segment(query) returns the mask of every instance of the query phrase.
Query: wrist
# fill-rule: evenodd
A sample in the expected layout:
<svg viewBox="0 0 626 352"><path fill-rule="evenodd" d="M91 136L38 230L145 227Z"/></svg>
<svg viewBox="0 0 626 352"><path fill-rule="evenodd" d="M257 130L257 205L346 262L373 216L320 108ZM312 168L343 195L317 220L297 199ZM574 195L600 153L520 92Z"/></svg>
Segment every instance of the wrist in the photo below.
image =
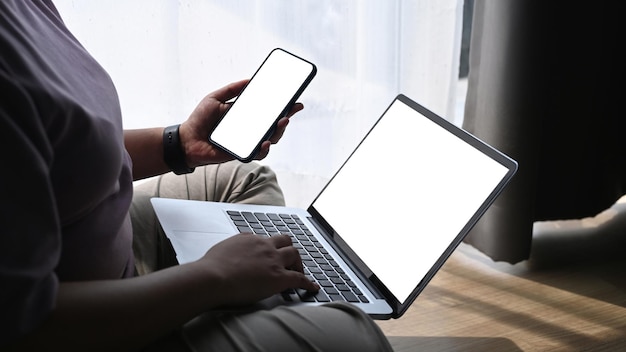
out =
<svg viewBox="0 0 626 352"><path fill-rule="evenodd" d="M203 310L209 310L217 307L226 305L228 301L228 293L226 292L224 283L226 280L224 276L224 273L207 263L205 258L179 266L185 270L193 278L195 294L202 298Z"/></svg>
<svg viewBox="0 0 626 352"><path fill-rule="evenodd" d="M186 160L186 154L181 142L179 129L181 125L173 125L165 128L163 132L163 158L167 166L177 175L185 174L193 172L196 168L189 167Z"/></svg>

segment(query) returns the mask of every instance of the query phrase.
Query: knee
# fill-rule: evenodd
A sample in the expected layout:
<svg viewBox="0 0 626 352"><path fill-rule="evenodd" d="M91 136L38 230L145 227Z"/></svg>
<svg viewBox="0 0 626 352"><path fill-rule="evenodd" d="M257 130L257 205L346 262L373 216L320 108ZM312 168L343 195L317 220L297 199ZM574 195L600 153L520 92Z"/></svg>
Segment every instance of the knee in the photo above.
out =
<svg viewBox="0 0 626 352"><path fill-rule="evenodd" d="M281 189L279 185L276 173L269 167L256 162L244 163L237 161L232 161L220 165L218 173L216 176L216 194L220 196L224 201L236 203L260 204L277 205L285 205L284 197Z"/></svg>

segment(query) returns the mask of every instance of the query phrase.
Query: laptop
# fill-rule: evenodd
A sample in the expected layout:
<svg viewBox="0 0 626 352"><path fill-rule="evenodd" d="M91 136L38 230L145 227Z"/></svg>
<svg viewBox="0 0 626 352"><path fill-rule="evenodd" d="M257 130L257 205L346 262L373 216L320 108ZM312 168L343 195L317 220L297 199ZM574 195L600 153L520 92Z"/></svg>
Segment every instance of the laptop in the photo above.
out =
<svg viewBox="0 0 626 352"><path fill-rule="evenodd" d="M323 288L318 294L290 289L260 302L260 306L313 304L317 305L332 301L348 301L376 319L400 318L512 178L517 169L517 162L400 93L393 101L340 168L306 210L290 207L238 204L157 198L151 199L156 214L181 264L199 259L214 244L237 233L251 232L261 236L270 236L281 233L290 235L303 260L306 274Z"/></svg>

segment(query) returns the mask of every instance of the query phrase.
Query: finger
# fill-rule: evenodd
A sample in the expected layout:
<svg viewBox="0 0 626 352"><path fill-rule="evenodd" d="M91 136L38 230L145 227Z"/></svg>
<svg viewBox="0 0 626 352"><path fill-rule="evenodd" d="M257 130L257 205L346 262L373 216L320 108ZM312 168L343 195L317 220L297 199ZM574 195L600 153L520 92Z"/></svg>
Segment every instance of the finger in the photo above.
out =
<svg viewBox="0 0 626 352"><path fill-rule="evenodd" d="M306 277L303 273L295 271L287 271L285 275L288 277L289 285L290 288L296 288L303 289L310 292L317 292L320 288L318 284L311 281Z"/></svg>
<svg viewBox="0 0 626 352"><path fill-rule="evenodd" d="M285 247L292 247L292 242L291 238L287 235L277 235L269 238L269 239L274 245L277 249Z"/></svg>
<svg viewBox="0 0 626 352"><path fill-rule="evenodd" d="M222 116L231 108L232 104L232 102L219 102L219 108L220 116Z"/></svg>
<svg viewBox="0 0 626 352"><path fill-rule="evenodd" d="M272 135L269 140L272 144L276 144L282 137L289 123L289 118L284 117L286 118L281 118L277 123L276 129L274 133Z"/></svg>
<svg viewBox="0 0 626 352"><path fill-rule="evenodd" d="M303 273L304 270L301 258L297 249L293 247L285 247L278 249L280 255L283 261L284 267L290 270L294 270Z"/></svg>
<svg viewBox="0 0 626 352"><path fill-rule="evenodd" d="M234 82L211 93L211 96L221 102L225 102L239 95L248 82L250 80L246 79L236 82Z"/></svg>
<svg viewBox="0 0 626 352"><path fill-rule="evenodd" d="M301 103L295 103L292 107L290 111L286 116L286 117L290 117L294 115L296 113L300 111L304 108L304 105Z"/></svg>
<svg viewBox="0 0 626 352"><path fill-rule="evenodd" d="M257 153L254 159L257 160L261 160L265 158L269 154L271 143L270 141L266 141L264 142L263 142L260 149Z"/></svg>

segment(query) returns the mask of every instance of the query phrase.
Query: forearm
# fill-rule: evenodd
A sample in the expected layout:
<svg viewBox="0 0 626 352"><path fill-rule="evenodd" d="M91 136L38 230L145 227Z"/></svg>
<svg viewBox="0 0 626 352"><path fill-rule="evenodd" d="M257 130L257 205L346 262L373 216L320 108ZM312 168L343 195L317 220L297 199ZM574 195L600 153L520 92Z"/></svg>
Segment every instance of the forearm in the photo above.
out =
<svg viewBox="0 0 626 352"><path fill-rule="evenodd" d="M129 153L133 162L133 178L137 180L161 174L170 171L163 158L163 128L150 128L146 129L124 130L124 140L126 149Z"/></svg>
<svg viewBox="0 0 626 352"><path fill-rule="evenodd" d="M220 304L220 298L213 294L218 291L220 281L202 266L193 263L186 265L173 267L149 275L128 279L105 281L62 283L59 289L56 307L41 327L32 334L22 340L15 350L79 350L83 351L108 350L135 350L168 333L201 312L208 310Z"/></svg>

